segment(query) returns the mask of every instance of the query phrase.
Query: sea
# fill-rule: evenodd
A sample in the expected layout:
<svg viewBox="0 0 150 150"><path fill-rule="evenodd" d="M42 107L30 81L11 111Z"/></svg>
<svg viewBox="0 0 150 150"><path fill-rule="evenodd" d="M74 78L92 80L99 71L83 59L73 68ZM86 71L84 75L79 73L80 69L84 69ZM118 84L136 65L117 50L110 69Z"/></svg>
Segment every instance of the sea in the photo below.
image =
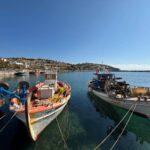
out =
<svg viewBox="0 0 150 150"><path fill-rule="evenodd" d="M16 118L13 118L6 128L0 133L0 150L63 150L67 149L72 150L92 150L110 133L111 129L113 129L126 113L127 111L121 108L108 104L101 99L95 96L88 93L88 83L93 77L93 72L69 72L65 73L59 73L58 76L59 80L65 81L71 85L72 89L72 93L71 98L68 104L62 113L58 116L58 122L55 120L42 132L36 142L32 142L28 133L27 129L23 123ZM144 118L135 114L134 113L126 129L118 142L114 148L114 150L150 150L150 119ZM132 85L139 86L143 86L150 87L150 72L114 72L115 76L121 77L127 82ZM14 91L20 81L24 80L29 82L32 87L36 82L45 80L43 75L25 75L27 76L4 78L0 80L6 82L10 84L10 90ZM117 139L123 128L126 123L127 118L119 127L110 137L99 149L105 150L109 150ZM0 120L0 128L2 129L10 119L13 114L8 113L8 105L7 104L2 108L6 110L6 117ZM60 126L62 133L61 135L58 125Z"/></svg>

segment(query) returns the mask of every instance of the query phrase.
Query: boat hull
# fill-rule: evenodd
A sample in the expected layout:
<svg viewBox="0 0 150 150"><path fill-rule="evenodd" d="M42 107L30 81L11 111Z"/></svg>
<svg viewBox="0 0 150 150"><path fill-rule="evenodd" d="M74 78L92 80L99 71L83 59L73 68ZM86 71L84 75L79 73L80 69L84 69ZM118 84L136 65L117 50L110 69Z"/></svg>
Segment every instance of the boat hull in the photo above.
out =
<svg viewBox="0 0 150 150"><path fill-rule="evenodd" d="M26 120L25 111L21 112L20 112L16 114L16 117L22 122L26 125Z"/></svg>
<svg viewBox="0 0 150 150"><path fill-rule="evenodd" d="M28 128L30 135L33 141L36 141L39 136L40 133L55 119L63 110L67 104L70 98L70 95L65 98L65 103L61 106L58 108L54 110L46 110L42 112L30 114L29 110L28 108L29 104L27 104L25 113L26 117L26 122L27 120L26 124Z"/></svg>
<svg viewBox="0 0 150 150"><path fill-rule="evenodd" d="M65 103L57 109L55 110L44 110L46 111L30 114L30 113L26 111L18 112L16 115L17 118L22 122L23 122L26 127L27 127L31 137L33 141L36 141L40 133L55 119L63 110L67 104L71 96L69 95L70 96L66 97Z"/></svg>
<svg viewBox="0 0 150 150"><path fill-rule="evenodd" d="M27 96L26 104L25 105L20 107L19 109L11 106L10 108L11 112L12 112L16 113L16 117L24 123L29 131L29 133L31 137L34 141L36 141L40 133L57 117L63 110L67 104L71 96L71 89L70 85L59 81L59 85L60 83L61 87L64 86L65 90L63 93L64 94L61 93L54 95L51 99L51 97L48 99L40 99L40 98L35 101L32 98L33 95L32 90ZM60 95L58 94L62 94Z"/></svg>
<svg viewBox="0 0 150 150"><path fill-rule="evenodd" d="M90 88L89 91L91 93L92 93L103 100L104 101L106 102L117 106L128 110L129 109L130 109L132 105L136 103L136 101L132 101L127 99L121 100L116 100L112 98L111 98L106 94L102 92L94 90ZM137 105L134 111L134 113L136 113L145 117L150 118L150 101L146 102L143 101L139 102L141 101L137 102Z"/></svg>

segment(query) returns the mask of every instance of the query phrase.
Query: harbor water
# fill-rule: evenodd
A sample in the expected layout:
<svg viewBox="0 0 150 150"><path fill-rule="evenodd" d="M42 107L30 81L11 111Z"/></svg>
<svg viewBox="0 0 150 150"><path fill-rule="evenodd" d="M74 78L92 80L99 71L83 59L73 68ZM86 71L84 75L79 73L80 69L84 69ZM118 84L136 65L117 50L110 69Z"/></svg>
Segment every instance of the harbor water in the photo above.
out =
<svg viewBox="0 0 150 150"><path fill-rule="evenodd" d="M93 72L71 72L67 73L59 73L59 79L63 81L67 82L71 85L72 89L72 96L67 106L62 113L58 118L58 121L63 133L63 135L69 150L92 150L104 139L110 131L110 128L113 128L122 118L127 111L123 109L111 105L104 102L100 99L93 95L89 95L87 90L88 82L93 78ZM15 118L11 122L0 134L0 150L9 150L16 149L31 150L61 150L65 149L63 140L59 131L57 122L53 121L40 135L39 139L35 142L31 141L26 128L23 123ZM150 150L150 120L134 114L131 119L123 135L118 143L114 149L121 150ZM122 77L126 81L132 85L143 86L150 86L150 72L117 72L116 75ZM39 75L35 76L34 75L28 76L8 78L3 78L3 80L9 83L12 90L16 87L18 82L24 80L29 81L30 85L34 85L38 81L43 81L44 77ZM110 149L113 144L117 138L126 122L125 120L121 125L111 137L102 145L101 149L104 150ZM8 114L4 119L0 120L0 127L2 128L9 119L12 114ZM4 109L7 111L7 104Z"/></svg>

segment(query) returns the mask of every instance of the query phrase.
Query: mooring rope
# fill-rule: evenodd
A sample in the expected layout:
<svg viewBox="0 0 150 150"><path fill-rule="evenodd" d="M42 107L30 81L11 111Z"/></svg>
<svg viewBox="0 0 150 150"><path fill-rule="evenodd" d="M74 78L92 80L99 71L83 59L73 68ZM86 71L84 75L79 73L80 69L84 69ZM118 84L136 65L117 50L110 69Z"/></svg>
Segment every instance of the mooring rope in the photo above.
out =
<svg viewBox="0 0 150 150"><path fill-rule="evenodd" d="M12 119L16 116L17 112L15 112L7 123L0 129L0 133L3 132L4 129L8 126Z"/></svg>
<svg viewBox="0 0 150 150"><path fill-rule="evenodd" d="M70 129L71 124L70 126L71 122L69 118L70 118L70 114L68 106L67 108L67 121L66 122L68 127L67 132L68 130L66 137L66 139L69 137Z"/></svg>
<svg viewBox="0 0 150 150"><path fill-rule="evenodd" d="M129 117L122 131L113 145L110 149L110 150L114 150L113 149L118 142L126 128L132 116L135 109L137 105L137 103L136 103L132 111L132 112Z"/></svg>
<svg viewBox="0 0 150 150"><path fill-rule="evenodd" d="M7 117L7 114L6 114L4 115L0 118L1 121L6 115Z"/></svg>
<svg viewBox="0 0 150 150"><path fill-rule="evenodd" d="M68 147L66 142L62 131L57 118L56 116L56 121L61 135L64 142L64 148L66 148L68 150Z"/></svg>
<svg viewBox="0 0 150 150"><path fill-rule="evenodd" d="M71 126L71 120L72 119L68 119L68 136L67 134L66 138L69 138L70 134ZM68 117L69 118L70 117L70 113Z"/></svg>
<svg viewBox="0 0 150 150"><path fill-rule="evenodd" d="M120 121L110 133L97 145L94 149L95 150L96 150L109 138L118 127L124 120L133 107L135 104L133 104L128 111Z"/></svg>

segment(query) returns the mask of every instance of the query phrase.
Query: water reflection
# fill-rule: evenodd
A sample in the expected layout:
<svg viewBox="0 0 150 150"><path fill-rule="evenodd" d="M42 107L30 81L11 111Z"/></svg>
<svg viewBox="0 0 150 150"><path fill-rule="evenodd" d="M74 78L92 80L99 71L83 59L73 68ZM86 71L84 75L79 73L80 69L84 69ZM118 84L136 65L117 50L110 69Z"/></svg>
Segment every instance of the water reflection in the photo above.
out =
<svg viewBox="0 0 150 150"><path fill-rule="evenodd" d="M105 118L109 117L110 119L114 121L114 125L113 126L111 125L106 128L109 130L105 131L108 133L107 134L111 131L113 127L115 127L122 118L127 111L121 108L119 108L110 104L107 103L97 97L93 95L89 94L88 97L89 95L90 100L93 104L95 108L99 113L101 117ZM140 142L141 144L145 142L146 142L150 143L150 120L146 118L144 118L134 114L130 122L127 127L127 129L124 133L123 135L125 136L127 135L127 131L129 131L135 134L136 136L136 141ZM126 118L125 120L116 131L113 135L112 137L115 139L116 139L122 130L127 120Z"/></svg>
<svg viewBox="0 0 150 150"><path fill-rule="evenodd" d="M11 123L9 127L8 129L7 127L7 131L4 131L1 135L0 133L0 138L1 142L3 139L3 143L0 142L1 148L2 149L21 149L34 149L39 150L44 148L45 149L65 149L64 146L64 141L63 141L59 130L55 119L42 133L41 133L39 138L36 142L32 142L30 137L29 136L27 129L24 124L19 121L19 120L15 118ZM58 118L58 121L66 141L69 139L71 127L70 116L69 109L67 105L66 107L62 113ZM3 126L7 119L4 119L0 124L2 126ZM9 145L6 144L9 143ZM10 131L11 133L8 132ZM12 132L15 131L14 133Z"/></svg>
<svg viewBox="0 0 150 150"><path fill-rule="evenodd" d="M63 131L64 136L70 150L77 150L84 149L86 150L93 149L112 129L121 119L126 112L125 110L113 106L102 101L98 98L94 96L87 95L87 87L88 81L93 77L92 72L72 72L66 73L59 74L59 79L69 83L72 88L72 96L69 105L64 110L58 118L58 120ZM57 124L55 120L43 131L36 143L35 143L30 140L28 132L25 126L18 120L14 119L8 127L3 133L0 133L0 150L6 149L21 149L30 150L37 149L35 150L56 149L64 150L64 143L59 132ZM150 148L150 127L149 129L150 124L149 120L135 115L133 116L126 131L120 141L119 141L117 149L128 149L137 150L135 149L145 150ZM29 81L31 86L38 81L43 81L45 76L39 76L29 75L31 76L18 77L5 79L6 82L9 82L11 89L13 90L21 80ZM106 150L110 148L114 142L116 138L121 131L126 121L120 126L120 127L112 136L102 147L102 149ZM140 72L138 77L144 79L140 82L143 84L149 80L149 75L144 73L140 74ZM117 76L125 76L129 82L133 81L132 77L130 80L131 73L121 73ZM7 122L8 117L0 121L0 126ZM132 74L134 81L138 81L136 75Z"/></svg>

